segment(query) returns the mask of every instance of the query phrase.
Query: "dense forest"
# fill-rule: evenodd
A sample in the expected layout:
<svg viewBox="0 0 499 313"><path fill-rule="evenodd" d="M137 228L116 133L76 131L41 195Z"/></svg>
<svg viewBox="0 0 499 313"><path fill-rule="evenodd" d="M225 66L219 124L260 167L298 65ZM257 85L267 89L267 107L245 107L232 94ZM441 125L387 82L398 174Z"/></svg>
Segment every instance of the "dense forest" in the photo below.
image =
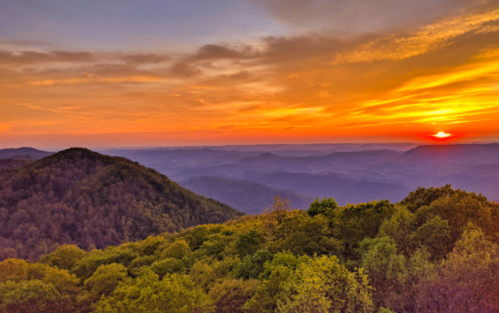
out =
<svg viewBox="0 0 499 313"><path fill-rule="evenodd" d="M60 244L74 244L85 249L101 248L126 242L144 239L150 235L178 231L187 227L209 223L220 223L241 216L239 212L217 201L199 196L175 183L160 173L123 158L105 156L85 149L73 148L38 160L6 159L0 162L0 260L10 257L18 257L33 260L52 251Z"/></svg>
<svg viewBox="0 0 499 313"><path fill-rule="evenodd" d="M177 232L151 236L144 240L85 252L75 245L63 245L33 264L17 258L0 262L0 312L96 312L100 313L201 312L233 313L242 312L331 312L352 313L356 312L403 313L493 313L499 311L499 206L480 195L446 187L438 188L418 188L399 203L384 201L338 206L334 199L327 198L313 202L307 210L292 210L288 201L277 198L271 208L261 215L246 216L221 224L201 225Z"/></svg>

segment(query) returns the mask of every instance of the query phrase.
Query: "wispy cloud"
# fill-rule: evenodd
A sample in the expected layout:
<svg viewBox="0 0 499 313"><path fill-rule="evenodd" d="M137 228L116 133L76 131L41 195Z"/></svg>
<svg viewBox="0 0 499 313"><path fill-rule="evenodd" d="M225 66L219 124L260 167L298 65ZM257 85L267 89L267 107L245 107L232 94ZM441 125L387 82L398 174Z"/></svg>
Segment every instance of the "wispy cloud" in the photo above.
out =
<svg viewBox="0 0 499 313"><path fill-rule="evenodd" d="M405 25L401 20L374 33L362 32L360 28L353 34L348 35L329 30L315 28L311 31L260 37L252 42L216 43L202 45L190 52L172 51L166 53L155 51L128 52L124 51L86 51L6 50L0 53L0 78L1 106L10 108L0 121L9 127L0 127L3 133L51 133L96 134L181 132L192 136L190 131L195 128L214 140L226 138L264 138L264 133L305 138L337 138L343 136L386 135L395 124L407 135L427 129L433 133L438 125L466 128L468 132L499 129L491 120L498 120L499 82L499 6L487 1L442 1L433 4L424 0L424 5L450 8L444 16L435 17L431 14ZM301 1L286 2L294 12L286 12L285 1L256 0L276 17L289 24L306 23L314 16L323 17L317 10L351 12L338 1L313 0L306 9ZM402 11L413 6L407 1L375 0L378 4L399 6ZM359 6L360 16L366 15L375 5L352 1Z"/></svg>

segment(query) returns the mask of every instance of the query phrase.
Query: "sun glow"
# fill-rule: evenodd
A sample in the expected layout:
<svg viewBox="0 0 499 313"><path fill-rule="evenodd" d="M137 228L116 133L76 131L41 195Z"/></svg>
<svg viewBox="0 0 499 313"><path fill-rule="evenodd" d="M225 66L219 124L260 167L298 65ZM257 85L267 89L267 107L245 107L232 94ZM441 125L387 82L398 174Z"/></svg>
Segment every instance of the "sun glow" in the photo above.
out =
<svg viewBox="0 0 499 313"><path fill-rule="evenodd" d="M434 137L439 138L447 138L452 136L452 134L446 133L441 131L436 134L432 136Z"/></svg>

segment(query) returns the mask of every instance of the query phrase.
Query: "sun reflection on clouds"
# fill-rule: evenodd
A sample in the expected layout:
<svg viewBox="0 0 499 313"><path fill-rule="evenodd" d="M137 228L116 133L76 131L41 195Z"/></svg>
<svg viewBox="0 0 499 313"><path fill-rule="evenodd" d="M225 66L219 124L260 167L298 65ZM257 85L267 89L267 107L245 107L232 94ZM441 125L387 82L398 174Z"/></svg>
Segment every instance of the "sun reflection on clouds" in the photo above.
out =
<svg viewBox="0 0 499 313"><path fill-rule="evenodd" d="M459 134L463 132L499 134L499 91L499 9L497 5L480 10L464 10L419 26L387 31L383 33L336 37L329 33L301 33L297 35L266 36L246 43L209 43L190 52L112 52L44 51L43 47L36 51L0 51L0 80L1 106L8 109L0 115L0 132L10 135L66 132L76 134L123 134L134 132L147 137L160 132L182 132L194 142L197 135L184 130L205 132L202 137L216 144L230 138L263 138L265 134L310 141L371 136L377 138L397 138L401 135L418 140L421 132L434 133L437 127L456 127L445 131Z"/></svg>

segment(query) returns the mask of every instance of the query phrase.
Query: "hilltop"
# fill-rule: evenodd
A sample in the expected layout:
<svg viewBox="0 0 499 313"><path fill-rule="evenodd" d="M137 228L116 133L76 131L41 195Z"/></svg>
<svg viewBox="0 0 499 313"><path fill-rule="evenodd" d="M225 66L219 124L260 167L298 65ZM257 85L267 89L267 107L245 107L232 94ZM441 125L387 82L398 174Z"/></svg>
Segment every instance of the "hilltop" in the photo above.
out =
<svg viewBox="0 0 499 313"><path fill-rule="evenodd" d="M22 148L16 148L0 149L0 159L10 158L29 159L37 159L42 158L48 156L52 154L52 152L49 152L40 150L33 148L28 147L24 147Z"/></svg>
<svg viewBox="0 0 499 313"><path fill-rule="evenodd" d="M98 248L146 238L147 236L166 232L175 232L191 226L208 223L220 223L241 216L239 212L217 201L200 196L182 187L164 175L124 158L106 156L86 149L72 148L27 164L20 168L0 172L0 250L4 257L11 255L32 259L51 251L60 244L75 244L85 249Z"/></svg>

